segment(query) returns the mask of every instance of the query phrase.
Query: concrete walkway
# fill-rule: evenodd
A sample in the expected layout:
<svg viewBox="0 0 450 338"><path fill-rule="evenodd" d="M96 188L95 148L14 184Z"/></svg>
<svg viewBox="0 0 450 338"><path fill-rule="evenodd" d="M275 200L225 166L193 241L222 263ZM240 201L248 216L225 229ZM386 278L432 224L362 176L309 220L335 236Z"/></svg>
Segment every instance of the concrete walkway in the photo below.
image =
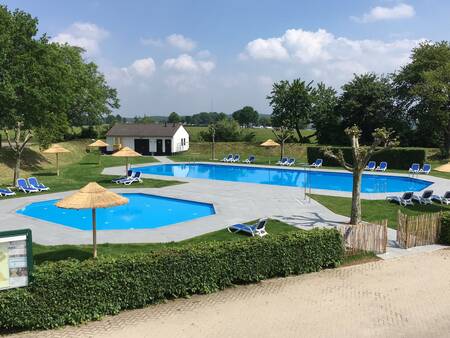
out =
<svg viewBox="0 0 450 338"><path fill-rule="evenodd" d="M251 285L232 288L217 293L172 301L138 310L123 312L118 315L77 327L68 327L58 330L36 333L24 333L16 336L21 337L99 337L117 338L162 337L315 337L448 337L450 330L450 250L441 250L436 252L398 259L376 262L293 277L274 279Z"/></svg>
<svg viewBox="0 0 450 338"><path fill-rule="evenodd" d="M166 156L153 156L156 160L164 164L167 164L174 163L174 161L170 159Z"/></svg>

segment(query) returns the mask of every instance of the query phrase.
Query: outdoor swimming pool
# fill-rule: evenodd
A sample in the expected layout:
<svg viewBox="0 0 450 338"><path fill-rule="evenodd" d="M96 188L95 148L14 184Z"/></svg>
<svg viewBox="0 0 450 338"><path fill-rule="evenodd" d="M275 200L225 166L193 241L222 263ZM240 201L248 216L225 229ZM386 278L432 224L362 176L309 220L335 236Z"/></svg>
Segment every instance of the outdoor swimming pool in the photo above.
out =
<svg viewBox="0 0 450 338"><path fill-rule="evenodd" d="M133 170L138 170L145 174L162 175L167 176L196 178L264 184L288 186L307 187L313 189L323 189L350 192L352 189L352 173L327 172L318 170L302 170L275 168L268 168L251 166L237 165L193 164L164 164L135 168ZM386 193L410 191L420 191L433 183L425 180L406 177L383 175L376 175L364 174L362 181L362 192L367 193Z"/></svg>
<svg viewBox="0 0 450 338"><path fill-rule="evenodd" d="M212 204L162 197L153 195L134 193L124 193L123 196L129 199L129 204L116 207L104 209L97 209L97 230L152 229L211 215L215 214L214 207ZM63 225L81 230L92 230L91 217L91 210L78 210L62 209L55 206L56 200L49 200L40 202L32 203L21 209L17 210L17 213L39 219Z"/></svg>

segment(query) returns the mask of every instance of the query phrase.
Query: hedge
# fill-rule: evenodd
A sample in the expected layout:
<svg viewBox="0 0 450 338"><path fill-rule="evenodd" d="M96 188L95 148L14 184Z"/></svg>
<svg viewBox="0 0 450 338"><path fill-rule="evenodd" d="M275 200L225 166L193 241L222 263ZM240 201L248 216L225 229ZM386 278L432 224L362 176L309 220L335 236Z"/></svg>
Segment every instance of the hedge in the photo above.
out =
<svg viewBox="0 0 450 338"><path fill-rule="evenodd" d="M382 161L388 162L388 169L396 169L405 170L409 169L412 163L418 163L422 165L426 160L426 152L424 149L406 148L389 148L391 149L386 149L378 153L371 157L371 160L375 161L378 163ZM324 155L321 147L307 147L307 154L308 162L310 163L314 162L318 158L323 158L323 165L328 166L340 166L337 161ZM346 161L351 164L353 160L350 147L332 147L331 149L335 150L342 149Z"/></svg>
<svg viewBox="0 0 450 338"><path fill-rule="evenodd" d="M213 292L235 284L256 282L268 278L313 272L325 268L335 267L341 263L344 253L342 237L336 230L324 229L316 229L309 231L302 231L259 239L249 239L240 241L208 242L176 249L167 249L159 252L111 257L101 257L96 260L90 259L85 261L69 260L44 264L36 267L30 287L0 292L0 330L47 329L69 324L73 325L87 321L98 319L105 315L116 314L123 309L132 309L174 298Z"/></svg>
<svg viewBox="0 0 450 338"><path fill-rule="evenodd" d="M450 245L450 213L448 212L447 212L443 214L442 222L441 223L441 227L440 238L439 242L442 244L446 245Z"/></svg>

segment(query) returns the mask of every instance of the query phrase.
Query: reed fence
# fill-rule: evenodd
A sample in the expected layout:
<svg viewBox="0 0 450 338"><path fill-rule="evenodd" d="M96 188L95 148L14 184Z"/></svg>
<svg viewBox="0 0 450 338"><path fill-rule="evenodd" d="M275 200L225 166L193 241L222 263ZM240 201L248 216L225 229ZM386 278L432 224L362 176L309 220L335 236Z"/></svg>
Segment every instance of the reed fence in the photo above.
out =
<svg viewBox="0 0 450 338"><path fill-rule="evenodd" d="M385 253L387 244L387 228L388 220L383 220L378 223L380 224L370 223L362 223L358 225L353 225L349 226L343 230L344 239L345 239L346 246L352 250L356 250L369 251L374 252L378 254Z"/></svg>
<svg viewBox="0 0 450 338"><path fill-rule="evenodd" d="M417 246L428 245L437 243L439 239L441 229L442 213L427 213L415 216L411 216L404 214L399 209L398 215L397 238L397 242L401 248L405 248L405 249Z"/></svg>

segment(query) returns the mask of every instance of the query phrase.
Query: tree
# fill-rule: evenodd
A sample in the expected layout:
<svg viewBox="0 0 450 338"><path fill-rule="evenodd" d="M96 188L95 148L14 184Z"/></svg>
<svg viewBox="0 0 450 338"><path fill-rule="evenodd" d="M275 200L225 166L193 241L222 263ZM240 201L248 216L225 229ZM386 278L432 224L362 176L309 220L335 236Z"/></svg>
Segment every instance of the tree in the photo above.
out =
<svg viewBox="0 0 450 338"><path fill-rule="evenodd" d="M168 122L171 123L179 123L181 120L180 116L175 112L173 112L169 115L168 120Z"/></svg>
<svg viewBox="0 0 450 338"><path fill-rule="evenodd" d="M353 225L358 225L361 221L361 197L360 199L362 175L365 168L368 162L373 155L381 151L385 148L389 148L396 145L397 141L393 136L393 131L382 128L376 129L373 134L373 143L368 147L360 146L361 130L356 125L345 130L346 135L350 138L351 143L353 164L347 163L342 150L334 151L329 147L323 148L324 154L338 161L342 167L353 173L352 204L350 222Z"/></svg>
<svg viewBox="0 0 450 338"><path fill-rule="evenodd" d="M154 119L150 116L145 115L141 117L137 116L134 117L134 123L143 124L150 124L155 123Z"/></svg>
<svg viewBox="0 0 450 338"><path fill-rule="evenodd" d="M299 142L308 142L311 136L303 136L300 130L309 125L312 105L312 91L311 82L307 84L299 79L296 79L291 82L284 80L274 84L271 93L267 97L269 103L273 110L272 117L272 121L274 125L281 126L281 121L287 124L283 126L296 131Z"/></svg>
<svg viewBox="0 0 450 338"><path fill-rule="evenodd" d="M241 109L236 111L232 114L233 119L237 121L241 126L247 127L251 127L252 125L256 125L258 122L259 115L258 113L253 107L249 106L245 106Z"/></svg>
<svg viewBox="0 0 450 338"><path fill-rule="evenodd" d="M273 125L272 124L272 122L270 116L262 115L260 115L259 118L259 123L260 125L265 127Z"/></svg>
<svg viewBox="0 0 450 338"><path fill-rule="evenodd" d="M450 43L447 41L435 42L437 43L426 42L413 49L410 63L404 66L394 77L394 82L396 86L399 101L403 110L407 112L408 119L412 124L415 130L415 135L413 139L420 140L420 146L438 146L441 150L443 157L449 156L449 106L448 86L450 55Z"/></svg>
<svg viewBox="0 0 450 338"><path fill-rule="evenodd" d="M293 135L293 131L290 129L284 126L280 126L280 127L273 128L272 131L276 139L280 145L280 158L281 160L284 156L285 152L285 145L286 141L290 139Z"/></svg>
<svg viewBox="0 0 450 338"><path fill-rule="evenodd" d="M356 125L361 129L361 143L368 143L373 141L373 133L375 129L389 126L399 133L403 128L404 122L399 110L395 107L395 93L394 88L389 79L385 77L380 77L373 73L366 73L368 74L357 75L349 82L342 86L342 94L339 99L337 109L342 118L342 123L343 129Z"/></svg>
<svg viewBox="0 0 450 338"><path fill-rule="evenodd" d="M342 119L337 109L338 98L336 90L332 87L328 87L323 83L318 83L317 87L312 90L312 98L311 121L315 130L315 135L319 144L342 144L346 141L341 124Z"/></svg>

